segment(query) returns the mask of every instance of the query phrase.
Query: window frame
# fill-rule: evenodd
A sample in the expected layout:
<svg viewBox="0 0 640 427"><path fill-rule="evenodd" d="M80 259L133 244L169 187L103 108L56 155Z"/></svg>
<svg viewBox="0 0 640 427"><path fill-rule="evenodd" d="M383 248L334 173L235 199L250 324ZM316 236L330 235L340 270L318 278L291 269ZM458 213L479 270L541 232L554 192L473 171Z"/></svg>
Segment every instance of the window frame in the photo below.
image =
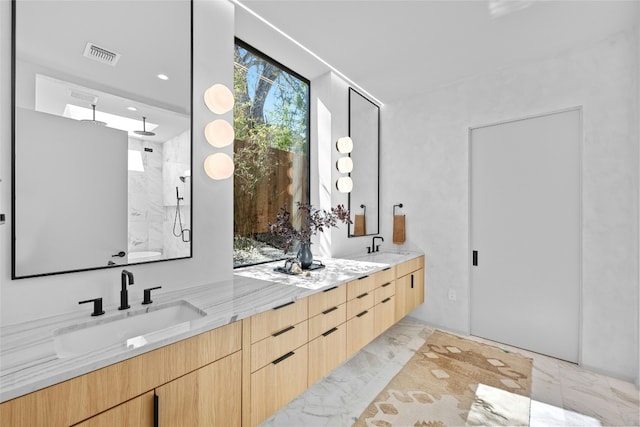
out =
<svg viewBox="0 0 640 427"><path fill-rule="evenodd" d="M295 71L244 41L236 36L234 39L234 51L236 46L246 50L257 57L271 63L287 73L295 77L305 83L308 87L307 96L307 130L306 135L307 139L306 150L307 159L306 166L306 191L303 197L302 203L310 203L311 199L311 146L311 81ZM275 259L248 264L239 265L232 267L235 269L264 264L284 259L286 258ZM234 191L234 201L235 199L235 189Z"/></svg>

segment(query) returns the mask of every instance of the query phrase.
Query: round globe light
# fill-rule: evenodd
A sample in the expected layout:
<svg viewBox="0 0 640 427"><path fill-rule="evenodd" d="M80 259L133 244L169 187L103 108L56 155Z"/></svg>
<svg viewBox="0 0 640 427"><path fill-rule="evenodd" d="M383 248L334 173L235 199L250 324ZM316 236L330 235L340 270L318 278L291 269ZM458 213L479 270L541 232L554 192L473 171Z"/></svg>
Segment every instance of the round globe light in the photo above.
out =
<svg viewBox="0 0 640 427"><path fill-rule="evenodd" d="M233 94L227 87L221 84L214 84L205 91L204 96L204 102L211 111L216 114L225 114L233 108L235 102Z"/></svg>
<svg viewBox="0 0 640 427"><path fill-rule="evenodd" d="M227 154L221 153L215 153L207 157L204 162L204 168L207 175L214 180L221 180L229 178L234 173L234 166L233 161Z"/></svg>
<svg viewBox="0 0 640 427"><path fill-rule="evenodd" d="M230 145L234 140L235 136L234 129L228 121L221 119L219 119L207 124L205 128L205 138L212 146L220 148Z"/></svg>
<svg viewBox="0 0 640 427"><path fill-rule="evenodd" d="M342 177L337 180L336 184L337 190L343 193L349 193L352 191L353 187L353 182L351 178L349 177Z"/></svg>
<svg viewBox="0 0 640 427"><path fill-rule="evenodd" d="M337 151L344 154L350 153L353 149L353 142L351 138L347 136L339 138L336 144Z"/></svg>
<svg viewBox="0 0 640 427"><path fill-rule="evenodd" d="M341 173L350 173L353 169L353 162L351 158L352 157L342 157L337 160L336 164L337 170Z"/></svg>

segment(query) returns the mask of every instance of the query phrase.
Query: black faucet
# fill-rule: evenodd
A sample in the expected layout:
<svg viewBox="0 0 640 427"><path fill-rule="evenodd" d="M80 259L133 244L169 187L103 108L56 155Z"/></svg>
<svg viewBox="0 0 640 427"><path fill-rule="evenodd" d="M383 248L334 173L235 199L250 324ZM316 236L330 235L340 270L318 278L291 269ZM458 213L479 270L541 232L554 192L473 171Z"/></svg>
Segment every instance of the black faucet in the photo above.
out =
<svg viewBox="0 0 640 427"><path fill-rule="evenodd" d="M134 278L133 273L123 269L121 276L121 282L120 301L121 299L119 310L124 310L130 308L128 301L127 278L129 286L134 284Z"/></svg>
<svg viewBox="0 0 640 427"><path fill-rule="evenodd" d="M376 239L381 239L382 242L384 242L384 238L381 236L374 236L372 239L372 243L371 247L368 247L368 253L372 253L377 252L379 251L379 247L380 245L375 246Z"/></svg>

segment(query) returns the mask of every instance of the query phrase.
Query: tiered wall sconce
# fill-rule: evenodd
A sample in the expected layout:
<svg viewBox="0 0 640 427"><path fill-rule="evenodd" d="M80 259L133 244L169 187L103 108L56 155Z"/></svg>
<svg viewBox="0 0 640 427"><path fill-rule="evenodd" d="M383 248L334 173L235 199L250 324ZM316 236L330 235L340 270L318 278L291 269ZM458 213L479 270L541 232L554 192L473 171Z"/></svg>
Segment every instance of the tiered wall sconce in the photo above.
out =
<svg viewBox="0 0 640 427"><path fill-rule="evenodd" d="M215 84L207 89L204 94L204 101L208 108L215 114L224 114L230 111L233 107L235 102L232 92L225 86L221 84ZM204 131L206 139L211 146L218 148L223 148L233 143L235 136L233 127L227 120L221 119L217 119L207 124ZM205 171L210 178L217 180L227 179L233 175L234 169L233 159L225 153L215 153L207 157L204 162L204 167Z"/></svg>
<svg viewBox="0 0 640 427"><path fill-rule="evenodd" d="M337 160L336 165L337 170L341 173L350 173L353 169L353 163L352 159L348 154L353 150L353 142L349 136L337 139L336 146L337 151L342 154L347 154L347 156L342 157ZM344 177L340 177L336 182L336 187L340 192L347 193L351 192L353 188L353 180L348 176Z"/></svg>
<svg viewBox="0 0 640 427"><path fill-rule="evenodd" d="M218 119L207 124L205 128L205 137L209 143L214 147L220 148L225 147L233 143L235 137L235 133L233 128L229 122L223 119Z"/></svg>

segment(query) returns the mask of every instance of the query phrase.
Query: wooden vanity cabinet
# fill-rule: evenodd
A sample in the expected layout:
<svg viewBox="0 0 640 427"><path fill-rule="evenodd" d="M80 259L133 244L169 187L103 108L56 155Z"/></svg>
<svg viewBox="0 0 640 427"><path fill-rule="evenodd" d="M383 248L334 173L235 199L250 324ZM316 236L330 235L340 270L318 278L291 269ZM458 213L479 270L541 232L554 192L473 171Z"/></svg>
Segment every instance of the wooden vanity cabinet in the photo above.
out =
<svg viewBox="0 0 640 427"><path fill-rule="evenodd" d="M241 426L241 351L198 369L142 395L128 401L78 424L82 427L145 426L226 426ZM154 415L157 406L157 424Z"/></svg>
<svg viewBox="0 0 640 427"><path fill-rule="evenodd" d="M212 419L210 415L198 413L200 409L226 415L219 425L230 426L240 426L241 384L241 360L242 326L239 321L166 346L0 404L0 426L67 426L79 424L89 426L113 426L117 425L154 426L154 393L161 393L160 416L171 407L182 408L197 397L198 401L191 407L192 417L179 425L203 425L193 420ZM166 392L188 380L193 382L182 393L172 394ZM177 425L167 421L164 425Z"/></svg>
<svg viewBox="0 0 640 427"><path fill-rule="evenodd" d="M397 322L424 302L424 255L420 257L407 261L396 266L396 272L397 276L396 283L395 308L395 321Z"/></svg>
<svg viewBox="0 0 640 427"><path fill-rule="evenodd" d="M142 395L132 399L76 425L80 427L99 427L122 426L154 426L154 392L150 391Z"/></svg>
<svg viewBox="0 0 640 427"><path fill-rule="evenodd" d="M308 297L309 307L309 335L308 386L312 385L346 360L347 356L346 349L346 320L347 316L346 299L346 286L342 285L328 289Z"/></svg>
<svg viewBox="0 0 640 427"><path fill-rule="evenodd" d="M308 303L306 297L274 308L243 320L243 339L244 357L242 361L243 372L242 405L242 425L256 426L307 389L308 363Z"/></svg>
<svg viewBox="0 0 640 427"><path fill-rule="evenodd" d="M159 387L154 391L157 397L158 415L158 426L194 426L241 426L241 378L242 352L237 352Z"/></svg>

